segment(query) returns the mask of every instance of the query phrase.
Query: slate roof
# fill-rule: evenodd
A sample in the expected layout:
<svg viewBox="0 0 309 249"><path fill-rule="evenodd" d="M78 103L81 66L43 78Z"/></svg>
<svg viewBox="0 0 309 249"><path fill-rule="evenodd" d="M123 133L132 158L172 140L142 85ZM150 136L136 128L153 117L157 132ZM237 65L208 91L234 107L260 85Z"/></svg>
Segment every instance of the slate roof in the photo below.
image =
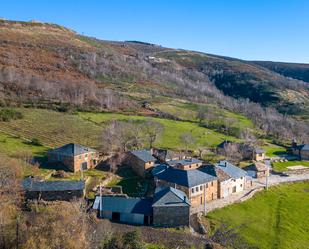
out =
<svg viewBox="0 0 309 249"><path fill-rule="evenodd" d="M189 200L184 192L174 188L170 187L157 187L155 191L154 198L152 206L154 207L179 206L183 207L184 206L190 206Z"/></svg>
<svg viewBox="0 0 309 249"><path fill-rule="evenodd" d="M217 179L217 178L208 174L197 169L189 170L185 170L177 169L172 167L168 167L166 170L156 175L158 179L177 184L183 186L187 187L191 187L206 183L214 180Z"/></svg>
<svg viewBox="0 0 309 249"><path fill-rule="evenodd" d="M299 150L304 151L308 151L309 149L309 144L303 144L298 146L297 146Z"/></svg>
<svg viewBox="0 0 309 249"><path fill-rule="evenodd" d="M145 162L155 162L157 159L150 154L152 153L148 150L134 150L129 152L131 153L140 159Z"/></svg>
<svg viewBox="0 0 309 249"><path fill-rule="evenodd" d="M142 214L147 215L151 215L152 213L152 199L132 198L121 197L113 196L104 196L103 195L102 200L103 211L117 212L121 213ZM95 209L99 209L99 206L100 196L96 196L95 203L93 207Z"/></svg>
<svg viewBox="0 0 309 249"><path fill-rule="evenodd" d="M168 167L169 166L165 164L161 164L159 165L154 167L151 172L153 176L155 176L161 173L167 169Z"/></svg>
<svg viewBox="0 0 309 249"><path fill-rule="evenodd" d="M234 143L231 141L226 140L224 141L218 145L216 146L219 148L225 148L226 145Z"/></svg>
<svg viewBox="0 0 309 249"><path fill-rule="evenodd" d="M231 177L235 179L242 177L245 177L247 175L246 171L245 171L240 168L235 166L227 161L219 161L219 163L215 164L215 166L222 170Z"/></svg>
<svg viewBox="0 0 309 249"><path fill-rule="evenodd" d="M254 162L253 168L257 171L266 171L268 168L266 164L260 162L256 162L255 164Z"/></svg>
<svg viewBox="0 0 309 249"><path fill-rule="evenodd" d="M83 181L38 181L31 178L28 178L24 180L22 184L24 189L27 191L41 191L39 192L46 191L66 191L83 190L85 187L85 182Z"/></svg>
<svg viewBox="0 0 309 249"><path fill-rule="evenodd" d="M265 153L265 150L264 150L260 148L256 148L254 149L255 153L260 154Z"/></svg>
<svg viewBox="0 0 309 249"><path fill-rule="evenodd" d="M189 158L191 159L187 159L175 160L167 161L167 164L171 166L182 165L184 166L193 164L198 163L202 163L202 161L198 159L194 158Z"/></svg>
<svg viewBox="0 0 309 249"><path fill-rule="evenodd" d="M217 177L220 182L225 181L229 179L231 179L231 177L221 169L217 167L216 167L213 165L208 165L202 168L199 169L204 172L213 176Z"/></svg>
<svg viewBox="0 0 309 249"><path fill-rule="evenodd" d="M54 149L48 152L54 153L58 153L62 155L73 156L75 156L83 154L90 152L97 152L96 150L82 145L71 143L58 148Z"/></svg>

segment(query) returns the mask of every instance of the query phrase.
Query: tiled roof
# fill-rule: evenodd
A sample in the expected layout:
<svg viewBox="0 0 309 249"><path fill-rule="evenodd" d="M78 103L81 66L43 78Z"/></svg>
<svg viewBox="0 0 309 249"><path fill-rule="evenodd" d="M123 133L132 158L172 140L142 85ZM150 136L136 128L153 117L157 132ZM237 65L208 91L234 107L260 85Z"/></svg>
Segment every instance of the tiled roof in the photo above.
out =
<svg viewBox="0 0 309 249"><path fill-rule="evenodd" d="M151 215L152 213L152 199L132 198L121 197L113 196L103 196L102 199L102 206L103 206L102 210L105 211L124 213L141 214L147 215ZM99 209L100 198L98 195L95 200L96 205L92 208L96 209Z"/></svg>
<svg viewBox="0 0 309 249"><path fill-rule="evenodd" d="M155 192L152 206L154 207L163 206L189 206L190 204L188 199L185 193L181 191L171 187L158 187Z"/></svg>
<svg viewBox="0 0 309 249"><path fill-rule="evenodd" d="M50 152L54 153L58 153L62 155L72 156L76 156L82 154L90 152L96 152L96 150L82 145L71 143L63 146L50 151Z"/></svg>
<svg viewBox="0 0 309 249"><path fill-rule="evenodd" d="M129 152L131 153L140 159L145 162L155 162L157 159L150 154L152 153L148 150L134 150Z"/></svg>
<svg viewBox="0 0 309 249"><path fill-rule="evenodd" d="M202 161L195 158L191 158L189 159L173 160L167 162L168 165L173 166L178 165L182 165L184 166L193 164L198 163L202 163Z"/></svg>
<svg viewBox="0 0 309 249"><path fill-rule="evenodd" d="M245 171L240 168L235 166L227 161L221 161L215 165L217 167L222 170L231 177L235 179L246 176L247 175L246 171Z"/></svg>
<svg viewBox="0 0 309 249"><path fill-rule="evenodd" d="M217 179L217 178L208 174L197 169L189 170L185 170L177 169L172 167L168 167L167 169L159 174L155 175L158 179L177 184L183 186L187 187L191 187L206 183L214 180Z"/></svg>
<svg viewBox="0 0 309 249"><path fill-rule="evenodd" d="M26 178L23 182L23 188L28 191L66 191L83 190L85 187L85 182L83 181L37 181L31 178Z"/></svg>

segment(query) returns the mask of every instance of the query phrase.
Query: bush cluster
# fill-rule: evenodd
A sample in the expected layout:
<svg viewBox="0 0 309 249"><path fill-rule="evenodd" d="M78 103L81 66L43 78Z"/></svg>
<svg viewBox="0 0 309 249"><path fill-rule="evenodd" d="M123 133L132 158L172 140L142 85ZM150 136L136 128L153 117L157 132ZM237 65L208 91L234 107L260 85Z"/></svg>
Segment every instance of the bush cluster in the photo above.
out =
<svg viewBox="0 0 309 249"><path fill-rule="evenodd" d="M22 119L23 117L22 113L13 109L1 109L0 112L0 121L7 122L11 121L12 120Z"/></svg>

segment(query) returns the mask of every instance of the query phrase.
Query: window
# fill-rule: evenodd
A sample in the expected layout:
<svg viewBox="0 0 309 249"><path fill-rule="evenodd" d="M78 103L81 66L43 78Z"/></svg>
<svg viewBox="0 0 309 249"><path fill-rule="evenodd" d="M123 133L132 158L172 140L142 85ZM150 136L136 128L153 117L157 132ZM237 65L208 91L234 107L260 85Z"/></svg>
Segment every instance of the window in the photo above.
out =
<svg viewBox="0 0 309 249"><path fill-rule="evenodd" d="M203 186L200 186L200 190L202 191L203 190Z"/></svg>
<svg viewBox="0 0 309 249"><path fill-rule="evenodd" d="M85 154L85 158L89 157L88 156L88 154Z"/></svg>
<svg viewBox="0 0 309 249"><path fill-rule="evenodd" d="M199 190L198 186L197 188L196 186L196 192L200 191Z"/></svg>
<svg viewBox="0 0 309 249"><path fill-rule="evenodd" d="M213 186L213 182L211 182L211 186Z"/></svg>
<svg viewBox="0 0 309 249"><path fill-rule="evenodd" d="M191 165L189 165L189 168L191 168Z"/></svg>
<svg viewBox="0 0 309 249"><path fill-rule="evenodd" d="M243 177L241 177L241 180L243 180Z"/></svg>
<svg viewBox="0 0 309 249"><path fill-rule="evenodd" d="M208 183L206 183L206 188L208 188Z"/></svg>
<svg viewBox="0 0 309 249"><path fill-rule="evenodd" d="M191 192L194 193L194 188L193 189L192 187Z"/></svg>
<svg viewBox="0 0 309 249"><path fill-rule="evenodd" d="M203 204L203 199L204 198L200 197L200 204Z"/></svg>
<svg viewBox="0 0 309 249"><path fill-rule="evenodd" d="M240 184L240 188L241 187L244 185Z"/></svg>

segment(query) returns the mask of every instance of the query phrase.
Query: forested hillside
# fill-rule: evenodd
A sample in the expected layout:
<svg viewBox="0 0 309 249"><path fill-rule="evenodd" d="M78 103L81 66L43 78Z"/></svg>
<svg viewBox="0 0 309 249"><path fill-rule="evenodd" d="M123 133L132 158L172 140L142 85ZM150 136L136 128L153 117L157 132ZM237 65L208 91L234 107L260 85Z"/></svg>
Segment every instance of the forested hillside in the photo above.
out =
<svg viewBox="0 0 309 249"><path fill-rule="evenodd" d="M175 50L152 44L134 41L120 42L103 41L79 35L73 31L57 25L32 22L2 21L0 23L0 82L1 106L22 106L48 108L64 111L74 108L90 111L110 111L134 113L139 113L143 115L163 115L151 106L160 97L177 98L193 103L214 105L235 113L240 113L251 119L258 128L264 130L266 134L286 140L294 138L306 140L308 135L309 85L300 80L302 76L291 78L271 70L262 65L230 58L183 50Z"/></svg>

